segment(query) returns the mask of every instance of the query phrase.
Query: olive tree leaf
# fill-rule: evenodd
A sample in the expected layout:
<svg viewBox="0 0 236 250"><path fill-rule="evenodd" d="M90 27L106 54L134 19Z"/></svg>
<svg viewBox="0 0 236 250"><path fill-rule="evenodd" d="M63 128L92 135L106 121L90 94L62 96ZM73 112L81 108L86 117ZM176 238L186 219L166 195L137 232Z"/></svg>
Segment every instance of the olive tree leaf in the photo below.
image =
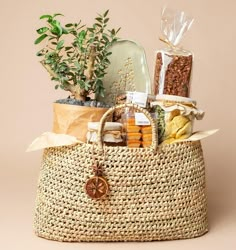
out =
<svg viewBox="0 0 236 250"><path fill-rule="evenodd" d="M111 35L115 36L114 35L116 34L115 29L113 29L110 31Z"/></svg>
<svg viewBox="0 0 236 250"><path fill-rule="evenodd" d="M86 32L87 31L83 30L78 34L78 42L81 47L86 36Z"/></svg>
<svg viewBox="0 0 236 250"><path fill-rule="evenodd" d="M94 24L100 28L102 28L102 25L98 23Z"/></svg>
<svg viewBox="0 0 236 250"><path fill-rule="evenodd" d="M65 48L66 52L67 51L73 48L74 47L68 46L66 47Z"/></svg>
<svg viewBox="0 0 236 250"><path fill-rule="evenodd" d="M105 34L103 34L102 37L105 41L105 42L109 43L109 40Z"/></svg>
<svg viewBox="0 0 236 250"><path fill-rule="evenodd" d="M43 56L43 55L42 51L39 51L35 54L38 56Z"/></svg>
<svg viewBox="0 0 236 250"><path fill-rule="evenodd" d="M103 16L105 18L109 12L109 8L108 11L107 9Z"/></svg>
<svg viewBox="0 0 236 250"><path fill-rule="evenodd" d="M60 22L56 20L54 20L54 24L57 29L58 29L59 33L59 35L62 35L63 30L62 29Z"/></svg>
<svg viewBox="0 0 236 250"><path fill-rule="evenodd" d="M86 83L82 80L78 80L77 83L81 86L79 87L84 88L85 84Z"/></svg>
<svg viewBox="0 0 236 250"><path fill-rule="evenodd" d="M90 91L89 90L91 87L90 81L88 80L84 82L85 87L84 85L86 91Z"/></svg>
<svg viewBox="0 0 236 250"><path fill-rule="evenodd" d="M107 52L106 55L107 56L111 55L113 53L111 52Z"/></svg>
<svg viewBox="0 0 236 250"><path fill-rule="evenodd" d="M94 28L88 28L87 30L91 32L94 32Z"/></svg>
<svg viewBox="0 0 236 250"><path fill-rule="evenodd" d="M109 20L109 18L105 18L104 23L107 23Z"/></svg>
<svg viewBox="0 0 236 250"><path fill-rule="evenodd" d="M47 34L44 34L42 35L35 40L34 44L38 44L48 36Z"/></svg>
<svg viewBox="0 0 236 250"><path fill-rule="evenodd" d="M70 27L75 26L71 23L69 23L64 26L66 27Z"/></svg>
<svg viewBox="0 0 236 250"><path fill-rule="evenodd" d="M49 30L49 28L47 27L44 27L40 28L36 30L38 34L42 34Z"/></svg>
<svg viewBox="0 0 236 250"><path fill-rule="evenodd" d="M105 89L101 87L100 87L99 91L99 95L102 97L105 97Z"/></svg>
<svg viewBox="0 0 236 250"><path fill-rule="evenodd" d="M98 79L95 84L95 90L96 94L101 95L99 96L104 97L105 92L104 91L103 82L99 79Z"/></svg>
<svg viewBox="0 0 236 250"><path fill-rule="evenodd" d="M94 19L96 20L101 23L102 23L102 19L103 20L101 17L98 17Z"/></svg>
<svg viewBox="0 0 236 250"><path fill-rule="evenodd" d="M50 15L43 15L39 17L41 18L39 19L46 19L44 18L51 19L52 19L52 16Z"/></svg>
<svg viewBox="0 0 236 250"><path fill-rule="evenodd" d="M64 16L64 15L60 13L57 13L52 16L53 18L57 16Z"/></svg>
<svg viewBox="0 0 236 250"><path fill-rule="evenodd" d="M55 26L53 26L50 31L51 31L51 33L59 37L60 35L60 30L57 30L59 29Z"/></svg>
<svg viewBox="0 0 236 250"><path fill-rule="evenodd" d="M84 25L81 26L77 28L80 29L86 26Z"/></svg>
<svg viewBox="0 0 236 250"><path fill-rule="evenodd" d="M81 68L81 67L78 61L75 61L74 64L78 70L79 69Z"/></svg>
<svg viewBox="0 0 236 250"><path fill-rule="evenodd" d="M62 48L63 48L64 42L64 40L62 40L58 42L56 49L59 50Z"/></svg>
<svg viewBox="0 0 236 250"><path fill-rule="evenodd" d="M62 34L68 34L69 33L68 30L63 27L62 28Z"/></svg>
<svg viewBox="0 0 236 250"><path fill-rule="evenodd" d="M116 35L121 29L121 27L119 27L115 32Z"/></svg>

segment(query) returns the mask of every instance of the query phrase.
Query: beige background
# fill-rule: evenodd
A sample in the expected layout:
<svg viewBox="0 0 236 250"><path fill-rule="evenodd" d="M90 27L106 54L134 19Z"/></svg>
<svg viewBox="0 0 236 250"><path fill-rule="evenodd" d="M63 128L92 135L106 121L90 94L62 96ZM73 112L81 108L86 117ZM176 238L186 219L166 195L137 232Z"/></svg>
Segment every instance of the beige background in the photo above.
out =
<svg viewBox="0 0 236 250"><path fill-rule="evenodd" d="M232 249L236 249L236 205L235 196L236 154L235 149L236 133L235 94L236 90L235 79L236 69L235 54L236 28L236 0L194 0L190 1L178 0L169 1L157 0L121 0L117 1L45 0L31 1L33 0L9 1L1 0L0 11L0 28L1 35L0 44L1 96L0 100L1 118L1 136L0 143L1 147L0 198L0 239L1 249L51 249L121 249L159 249ZM46 71L41 67L35 54L38 48L33 45L36 35L35 31L41 24L38 18L41 14L61 12L65 14L65 21L82 19L86 23L91 23L97 12L102 12L109 8L112 26L117 27L122 26L120 37L134 40L143 45L146 51L150 72L152 78L154 63L154 51L163 46L158 39L159 33L160 10L165 3L186 11L196 19L192 28L186 36L182 44L185 48L193 51L195 55L194 69L192 81L192 97L198 101L199 106L206 111L205 120L196 123L196 129L206 129L221 128L219 133L204 140L203 144L206 164L209 205L210 232L204 236L197 239L167 242L139 243L64 244L45 240L35 237L32 231L32 219L37 180L41 156L41 152L25 153L25 149L32 140L43 132L51 130L52 120L52 102L56 99L67 96L63 93L54 91L54 85L50 80Z"/></svg>

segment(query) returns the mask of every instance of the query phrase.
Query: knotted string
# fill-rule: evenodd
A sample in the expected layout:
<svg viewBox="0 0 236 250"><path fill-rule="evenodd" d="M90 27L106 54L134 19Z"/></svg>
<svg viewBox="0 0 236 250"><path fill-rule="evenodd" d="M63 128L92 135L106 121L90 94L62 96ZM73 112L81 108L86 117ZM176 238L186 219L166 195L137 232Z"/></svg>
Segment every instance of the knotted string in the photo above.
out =
<svg viewBox="0 0 236 250"><path fill-rule="evenodd" d="M159 37L159 40L163 42L168 45L171 49L175 50L177 49L181 49L183 48L172 44L169 40L165 38Z"/></svg>

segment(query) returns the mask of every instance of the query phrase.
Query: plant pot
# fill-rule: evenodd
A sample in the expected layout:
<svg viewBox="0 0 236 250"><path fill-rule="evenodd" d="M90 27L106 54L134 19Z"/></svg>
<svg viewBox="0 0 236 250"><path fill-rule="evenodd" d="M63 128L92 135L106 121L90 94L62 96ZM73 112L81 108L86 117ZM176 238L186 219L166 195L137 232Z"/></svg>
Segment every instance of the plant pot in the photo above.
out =
<svg viewBox="0 0 236 250"><path fill-rule="evenodd" d="M103 115L108 109L108 108L87 107L67 104L54 103L53 106L53 110L54 114L53 119L53 132L59 134L65 134L74 136L78 138L78 140L83 141L81 142L86 142L86 138L88 122L95 122L100 121L100 120Z"/></svg>

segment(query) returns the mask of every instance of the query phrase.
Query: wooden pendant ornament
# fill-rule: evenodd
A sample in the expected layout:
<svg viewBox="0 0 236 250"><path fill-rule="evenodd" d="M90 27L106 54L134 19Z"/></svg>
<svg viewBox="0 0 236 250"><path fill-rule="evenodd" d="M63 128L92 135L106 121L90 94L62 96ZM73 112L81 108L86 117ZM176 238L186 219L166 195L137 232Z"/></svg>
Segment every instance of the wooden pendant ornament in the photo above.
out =
<svg viewBox="0 0 236 250"><path fill-rule="evenodd" d="M103 177L95 176L91 178L87 181L87 182L85 187L87 195L92 198L94 199L98 199L102 198L107 194L108 190L108 184L106 180Z"/></svg>
<svg viewBox="0 0 236 250"><path fill-rule="evenodd" d="M85 186L85 190L88 196L94 199L98 199L102 198L107 195L109 188L107 180L103 177L102 176L102 170L100 166L96 163L93 167L94 173L95 171L95 176L91 177L86 183Z"/></svg>

